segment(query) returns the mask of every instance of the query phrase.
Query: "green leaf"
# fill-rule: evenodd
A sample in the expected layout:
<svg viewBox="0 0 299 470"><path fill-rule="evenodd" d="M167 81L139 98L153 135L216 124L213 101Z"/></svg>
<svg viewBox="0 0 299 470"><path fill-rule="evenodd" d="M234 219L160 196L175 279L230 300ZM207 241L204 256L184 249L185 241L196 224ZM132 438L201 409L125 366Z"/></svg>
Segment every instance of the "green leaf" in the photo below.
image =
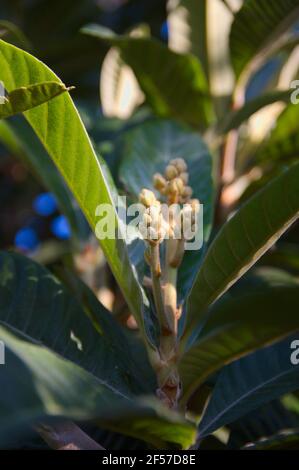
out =
<svg viewBox="0 0 299 470"><path fill-rule="evenodd" d="M290 101L290 97L291 91L289 90L284 91L276 90L265 94L249 101L240 109L232 112L226 117L224 122L220 126L219 132L226 133L233 129L236 129L243 123L248 119L255 113L261 109L266 106L274 103L278 101L282 101L287 103Z"/></svg>
<svg viewBox="0 0 299 470"><path fill-rule="evenodd" d="M294 366L290 360L290 355L291 351L290 346L292 340L290 338L280 343L264 349L233 363L224 369L218 378L217 382L206 411L200 424L199 431L201 437L206 436L218 428L234 421L265 403L275 399L288 392L295 390L299 387L299 366ZM286 315L287 307L282 311L282 315Z"/></svg>
<svg viewBox="0 0 299 470"><path fill-rule="evenodd" d="M231 449L240 449L249 443L254 443L258 441L270 438L285 430L290 430L299 425L299 421L287 410L281 402L280 398L269 402L254 410L227 426L230 431L228 446Z"/></svg>
<svg viewBox="0 0 299 470"><path fill-rule="evenodd" d="M231 29L230 40L230 44L232 64L238 78L243 70L254 57L268 46L273 44L278 37L292 25L298 19L299 9L299 0L275 0L275 2L269 2L269 0L247 0L236 14Z"/></svg>
<svg viewBox="0 0 299 470"><path fill-rule="evenodd" d="M0 36L1 38L5 38L6 41L23 48L29 51L32 47L31 43L30 42L19 27L9 21L5 20L0 20Z"/></svg>
<svg viewBox="0 0 299 470"><path fill-rule="evenodd" d="M0 105L0 119L9 117L19 113L22 113L33 108L49 101L65 92L70 90L70 88L66 88L64 84L58 82L50 81L27 86L23 86L12 91L4 98L4 103Z"/></svg>
<svg viewBox="0 0 299 470"><path fill-rule="evenodd" d="M41 181L43 185L51 191L55 196L61 211L67 218L71 227L72 235L76 241L82 240L86 240L89 232L87 223L83 215L69 190L51 159L29 125L23 117L21 120L0 121L0 141L13 155L17 157L31 169Z"/></svg>
<svg viewBox="0 0 299 470"><path fill-rule="evenodd" d="M137 399L132 400L103 381L99 380L77 365L63 359L46 348L28 341L20 333L1 326L0 331L0 339L5 342L6 364L1 366L0 383L1 389L6 391L0 395L0 440L2 448L11 435L22 432L26 435L26 426L49 419L64 417L80 421L93 421L102 427L135 437L141 438L156 447L163 448L175 444L183 448L187 448L194 442L196 431L195 426L186 421L177 414L165 408L155 400Z"/></svg>
<svg viewBox="0 0 299 470"><path fill-rule="evenodd" d="M299 119L299 106L294 104L289 104L281 114L277 120L276 125L270 134L268 139L261 144L255 155L255 160L260 163L268 163L273 164L277 162L285 163L293 159L298 159L299 155L298 119Z"/></svg>
<svg viewBox="0 0 299 470"><path fill-rule="evenodd" d="M115 208L109 187L101 165L101 161L95 152L78 113L68 93L65 93L55 99L36 108L25 112L25 116L66 181L77 200L93 230L97 226L96 208L101 204L106 204ZM124 240L117 236L118 217L115 213L112 217L115 222L115 237L107 237L101 240L101 246L113 273L125 297L132 312L135 316L143 336L147 337L145 330L149 328L149 322L142 314L144 300L141 289L131 266ZM28 86L37 82L59 80L53 72L41 62L29 54L0 40L0 79L5 83L5 87L9 91L22 86Z"/></svg>
<svg viewBox="0 0 299 470"><path fill-rule="evenodd" d="M98 39L103 40L120 49L122 58L133 70L141 88L151 106L158 115L164 117L174 117L198 128L199 126L206 127L212 121L213 116L206 78L199 62L193 55L175 53L158 41L154 39L142 37L118 36L111 31L97 25L88 25L82 29L82 32Z"/></svg>
<svg viewBox="0 0 299 470"><path fill-rule="evenodd" d="M80 365L106 383L127 395L148 391L146 382L141 383L133 352L123 332L111 315L94 297L86 286L84 295L88 300L88 306L83 307L77 299L82 289L79 285L76 286L77 295L70 293L62 283L52 274L40 265L21 255L13 253L0 252L0 322L24 333L34 341L41 343L62 356Z"/></svg>
<svg viewBox="0 0 299 470"><path fill-rule="evenodd" d="M203 312L247 271L276 241L297 219L299 215L299 194L298 190L299 170L299 164L295 164L285 171L278 177L273 180L244 204L228 222L224 224L211 244L193 286L188 303L188 312L185 336L186 338L192 334L193 330L197 328L201 321Z"/></svg>
<svg viewBox="0 0 299 470"><path fill-rule="evenodd" d="M195 344L183 355L180 364L183 387L183 400L186 401L195 390L212 374L225 365L253 351L279 339L299 329L299 319L297 314L299 306L299 284L283 278L280 285L277 279L272 287L262 282L260 286L254 284L253 289L245 288L238 294L232 297L228 296L214 305L205 324L202 329Z"/></svg>
<svg viewBox="0 0 299 470"><path fill-rule="evenodd" d="M253 443L250 443L244 446L242 449L247 450L298 450L299 442L299 429L292 429L288 430L282 431L271 437L263 438Z"/></svg>
<svg viewBox="0 0 299 470"><path fill-rule="evenodd" d="M204 247L197 251L186 251L183 262L179 270L178 284L180 301L186 296L192 285L202 259L202 255L211 230L213 214L213 199L212 166L211 157L207 148L200 136L187 128L172 121L164 120L149 121L126 133L122 141L122 159L119 170L119 177L129 194L137 200L142 187L154 190L152 183L152 177L157 172L163 173L168 162L173 158L183 157L187 164L190 177L188 184L194 189L194 197L199 199L203 205L203 231ZM139 247L134 247L135 264L138 264L143 261L144 242L140 240ZM145 266L141 270L141 278L143 278Z"/></svg>

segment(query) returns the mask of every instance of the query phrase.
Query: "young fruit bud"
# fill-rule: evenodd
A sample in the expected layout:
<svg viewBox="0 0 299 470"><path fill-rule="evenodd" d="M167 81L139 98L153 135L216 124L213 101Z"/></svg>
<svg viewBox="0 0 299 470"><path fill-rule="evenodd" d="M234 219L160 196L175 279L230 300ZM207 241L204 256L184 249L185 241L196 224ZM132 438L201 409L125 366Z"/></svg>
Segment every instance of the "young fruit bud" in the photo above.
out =
<svg viewBox="0 0 299 470"><path fill-rule="evenodd" d="M178 193L177 186L175 179L174 179L170 181L168 187L167 193L170 194L174 194Z"/></svg>
<svg viewBox="0 0 299 470"><path fill-rule="evenodd" d="M178 176L178 172L176 167L174 165L170 164L166 167L165 171L165 175L166 179L170 181L171 180Z"/></svg>
<svg viewBox="0 0 299 470"><path fill-rule="evenodd" d="M200 212L200 201L197 199L192 199L190 202L191 208L192 206L192 211L196 214Z"/></svg>
<svg viewBox="0 0 299 470"><path fill-rule="evenodd" d="M180 174L180 177L185 185L187 185L189 180L189 174L186 172L184 172Z"/></svg>
<svg viewBox="0 0 299 470"><path fill-rule="evenodd" d="M190 186L186 186L184 189L183 194L182 194L185 199L190 199L193 193L193 191L191 187Z"/></svg>
<svg viewBox="0 0 299 470"><path fill-rule="evenodd" d="M155 203L156 199L155 194L151 191L147 189L142 189L142 190L139 195L139 200L145 207L149 207Z"/></svg>
<svg viewBox="0 0 299 470"><path fill-rule="evenodd" d="M155 188L156 189L161 192L162 190L163 192L165 188L167 183L165 179L160 173L155 173L153 177L153 184Z"/></svg>
<svg viewBox="0 0 299 470"><path fill-rule="evenodd" d="M178 158L171 161L171 164L175 166L179 173L181 173L186 172L187 168L187 165L184 159L180 158Z"/></svg>
<svg viewBox="0 0 299 470"><path fill-rule="evenodd" d="M179 177L177 177L176 179L175 177L175 181L174 179L177 188L177 192L180 194L182 194L185 188L183 180Z"/></svg>

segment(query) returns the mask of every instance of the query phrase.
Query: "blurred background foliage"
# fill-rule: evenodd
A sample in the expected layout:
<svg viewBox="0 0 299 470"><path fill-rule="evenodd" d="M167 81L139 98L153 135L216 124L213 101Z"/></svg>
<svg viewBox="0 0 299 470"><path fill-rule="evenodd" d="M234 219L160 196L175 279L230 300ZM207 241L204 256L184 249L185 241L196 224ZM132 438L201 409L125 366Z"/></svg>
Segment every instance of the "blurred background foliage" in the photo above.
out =
<svg viewBox="0 0 299 470"><path fill-rule="evenodd" d="M194 27L193 22L200 19L188 15L193 1L159 0L0 0L0 37L30 52L53 69L66 85L76 87L72 95L96 149L105 159L115 180L119 183L119 170L123 155L123 135L137 125L153 118L160 103L151 103L141 90L130 67L124 64L117 49L80 32L81 28L90 23L96 23L117 33L145 37L152 36L175 51L193 53L200 59L209 83L209 92L212 96L215 114L232 133L233 141L235 129L224 118L239 99L238 90L233 95L234 77L228 58L228 45L223 39L230 27L233 15L242 4L241 0L212 0L210 42L210 58L206 57L201 46L205 40L202 30ZM24 119L18 115L9 121L9 127L0 121L0 249L14 248L56 270L62 266L75 264L82 277L96 292L102 302L130 327L136 327L124 301L79 209L57 171ZM274 103L270 99L268 105L254 114L239 128L238 155L233 178L229 167L222 173L224 189L220 195L225 212L215 214L215 234L224 219L275 175L279 174L287 163L297 160L299 153L298 125L299 110L286 104L290 98L287 94L287 99ZM292 428L294 440L298 446L298 396L290 395L281 400L277 400L237 421L215 437L204 440L202 446L209 448L220 448L226 443L229 448L240 448L265 436L279 435L285 428ZM258 63L241 95L241 100L248 102L271 90L288 90L292 80L297 79L299 65L298 26L294 26L288 33L278 48L271 51ZM260 265L282 268L299 277L299 227L296 223L259 262ZM220 146L214 134L215 117L211 116L212 126L203 136L213 152L215 181L218 179ZM111 433L99 436L105 447L113 449L123 445L124 437ZM178 77L169 75L165 87ZM40 169L41 155L47 163ZM293 439L285 439L287 445L292 446ZM51 190L59 185L59 195ZM138 442L134 440L132 448L138 447ZM178 78L177 89L181 86Z"/></svg>
<svg viewBox="0 0 299 470"><path fill-rule="evenodd" d="M90 23L97 23L120 34L151 36L178 52L190 52L201 60L219 121L227 114L239 91L234 89L234 75L229 58L228 36L233 16L243 4L241 0L211 0L207 20L209 35L203 29L202 16L208 13L194 8L197 3L204 9L205 2L167 0L2 0L0 7L0 35L7 41L27 50L47 64L65 83L76 87L72 94L97 151L104 157L115 179L118 180L118 167L122 157L120 136L135 125L153 117L151 109L153 105L141 91L130 67L124 64L117 49L82 33L80 29ZM87 240L89 231L75 203L65 187L58 202L51 190L47 176L50 171L54 180L60 178L51 162L42 177L35 167L44 150L21 117L11 119L13 130L24 137L23 142L16 141L1 122L1 151L0 170L1 212L0 237L1 249L15 245L21 251L47 257L67 252L72 233L70 220L61 201L70 197L82 230L79 238ZM297 158L297 109L288 107L281 101L263 107L239 128L238 153L233 184L228 186L222 195L229 207L243 202L281 170L282 165ZM274 49L263 58L251 75L241 100L251 101L274 89L287 89L292 79L297 78L298 64L298 27L293 26ZM290 260L289 251L295 254L298 248L293 242L298 236L294 227L280 244L273 258L273 263L279 256L280 262ZM220 144L208 133L205 139L214 151L216 174L219 163ZM268 145L260 145L276 123L277 144L271 140ZM284 149L282 158L277 152L281 141ZM222 178L230 180L230 168ZM288 150L285 141L286 132L288 137ZM299 264L293 257L293 267ZM182 83L178 77L177 88Z"/></svg>

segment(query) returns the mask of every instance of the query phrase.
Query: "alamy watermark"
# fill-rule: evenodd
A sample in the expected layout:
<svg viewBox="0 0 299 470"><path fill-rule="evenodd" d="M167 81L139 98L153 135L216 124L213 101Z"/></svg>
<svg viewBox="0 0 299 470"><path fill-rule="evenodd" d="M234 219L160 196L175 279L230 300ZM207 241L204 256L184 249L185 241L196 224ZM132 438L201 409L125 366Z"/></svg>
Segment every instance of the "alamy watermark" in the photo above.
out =
<svg viewBox="0 0 299 470"><path fill-rule="evenodd" d="M3 341L0 341L0 365L4 365L5 363L5 345Z"/></svg>
<svg viewBox="0 0 299 470"><path fill-rule="evenodd" d="M296 105L299 104L299 80L295 80L291 82L290 87L291 89L295 89L294 90L291 94L290 99L292 104Z"/></svg>
<svg viewBox="0 0 299 470"><path fill-rule="evenodd" d="M0 104L4 104L6 102L5 95L5 89L4 84L1 80L0 82Z"/></svg>
<svg viewBox="0 0 299 470"><path fill-rule="evenodd" d="M299 339L291 342L290 348L294 351L291 353L290 360L292 365L299 365Z"/></svg>
<svg viewBox="0 0 299 470"><path fill-rule="evenodd" d="M95 214L99 219L96 225L95 232L96 236L99 240L108 239L122 239L130 243L137 238L145 240L155 240L159 238L167 239L171 238L185 241L185 251L199 250L203 244L203 205L199 203L197 212L193 211L189 204L179 205L181 204L159 204L159 217L157 217L157 207L153 206L149 208L145 207L142 203L138 203L127 205L127 198L124 196L119 196L115 207L108 203L97 206ZM151 215L151 222L146 226L144 222L145 216ZM168 229L171 225L172 230Z"/></svg>

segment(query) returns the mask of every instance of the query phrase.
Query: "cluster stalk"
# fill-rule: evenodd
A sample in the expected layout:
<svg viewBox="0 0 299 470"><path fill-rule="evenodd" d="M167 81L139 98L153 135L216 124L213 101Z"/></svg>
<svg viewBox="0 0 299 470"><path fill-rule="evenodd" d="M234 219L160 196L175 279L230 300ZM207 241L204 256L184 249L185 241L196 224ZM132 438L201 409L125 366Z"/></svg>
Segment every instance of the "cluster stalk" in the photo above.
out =
<svg viewBox="0 0 299 470"><path fill-rule="evenodd" d="M152 354L150 358L157 376L158 386L157 395L169 408L177 408L181 388L178 367L178 322L181 310L177 304L177 281L178 269L183 259L185 242L182 230L178 235L177 228L178 219L172 204L187 204L188 212L194 215L199 205L199 201L190 199L192 195L192 189L187 185L189 176L187 170L187 166L183 159L176 159L171 161L165 170L165 175L155 174L153 180L155 187L166 201L169 208L169 218L166 224L161 211L161 204L152 191L144 188L141 192L139 198L146 208L142 221L139 225L140 232L148 244L145 254L145 258L150 267L151 279L145 277L144 284L152 291L160 333L158 349L157 354ZM160 247L164 243L165 247L165 255L162 261ZM179 208L179 221L184 214L183 209Z"/></svg>

